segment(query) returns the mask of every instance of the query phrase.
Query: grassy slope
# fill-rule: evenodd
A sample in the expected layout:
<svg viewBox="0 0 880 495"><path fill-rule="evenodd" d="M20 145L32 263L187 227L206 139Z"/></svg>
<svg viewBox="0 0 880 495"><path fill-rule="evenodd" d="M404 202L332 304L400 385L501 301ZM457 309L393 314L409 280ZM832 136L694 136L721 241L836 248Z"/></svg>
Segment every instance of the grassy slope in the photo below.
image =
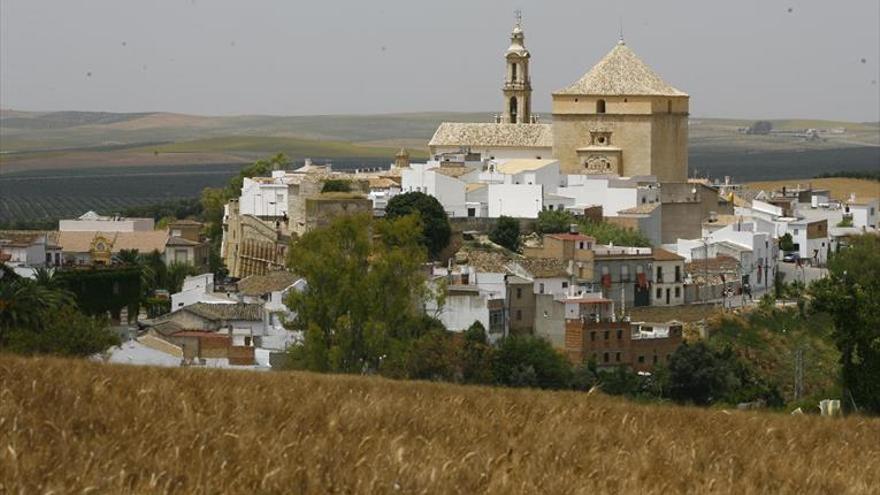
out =
<svg viewBox="0 0 880 495"><path fill-rule="evenodd" d="M779 190L783 185L792 188L799 184L805 187L808 183L817 188L822 188L829 189L832 198L844 201L849 199L851 193L855 193L857 197L870 198L880 198L880 182L862 179L842 178L820 178L818 179L805 179L800 181L790 180L752 182L747 184L751 189L760 189L768 191Z"/></svg>
<svg viewBox="0 0 880 495"><path fill-rule="evenodd" d="M31 359L0 356L0 491L13 493L62 492L291 493L680 493L869 493L880 486L880 419L849 418L841 420L634 404L593 394L494 389L352 377L288 373L258 374L242 372L121 367L49 358Z"/></svg>
<svg viewBox="0 0 880 495"><path fill-rule="evenodd" d="M299 157L332 158L341 157L388 158L391 162L398 149L389 147L363 146L347 142L315 140L296 138L244 136L234 136L230 137L214 138L192 141L187 141L148 148L163 153L226 152L248 152L259 153L268 150L285 153L290 156Z"/></svg>

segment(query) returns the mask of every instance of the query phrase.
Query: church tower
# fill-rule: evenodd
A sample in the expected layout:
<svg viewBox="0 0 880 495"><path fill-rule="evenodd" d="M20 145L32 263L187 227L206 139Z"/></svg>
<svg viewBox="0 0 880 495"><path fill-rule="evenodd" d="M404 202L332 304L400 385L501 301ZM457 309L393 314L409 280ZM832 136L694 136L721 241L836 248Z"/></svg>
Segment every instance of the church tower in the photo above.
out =
<svg viewBox="0 0 880 495"><path fill-rule="evenodd" d="M530 54L524 45L524 35L521 23L521 13L517 10L516 17L517 21L511 34L511 43L506 53L506 74L505 83L503 87L504 103L503 123L522 124L531 123L531 95L532 89L530 81L529 68Z"/></svg>

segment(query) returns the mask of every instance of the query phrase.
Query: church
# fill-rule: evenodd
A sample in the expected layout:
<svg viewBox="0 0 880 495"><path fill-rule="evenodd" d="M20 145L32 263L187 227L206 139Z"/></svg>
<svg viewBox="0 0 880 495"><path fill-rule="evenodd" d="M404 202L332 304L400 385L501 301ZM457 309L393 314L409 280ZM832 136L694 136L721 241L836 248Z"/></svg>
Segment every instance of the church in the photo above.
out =
<svg viewBox="0 0 880 495"><path fill-rule="evenodd" d="M529 64L531 56L525 45L524 31L519 20L513 29L506 55L506 75L502 91L504 100L503 113L497 116L494 123L442 123L428 144L432 155L468 150L481 155L482 159L554 158L560 161L561 172L568 174L614 175L623 177L654 176L659 182L683 182L687 180L689 95L666 82L645 64L621 38L608 54L578 80L552 94L552 123L540 123L531 111L532 91Z"/></svg>

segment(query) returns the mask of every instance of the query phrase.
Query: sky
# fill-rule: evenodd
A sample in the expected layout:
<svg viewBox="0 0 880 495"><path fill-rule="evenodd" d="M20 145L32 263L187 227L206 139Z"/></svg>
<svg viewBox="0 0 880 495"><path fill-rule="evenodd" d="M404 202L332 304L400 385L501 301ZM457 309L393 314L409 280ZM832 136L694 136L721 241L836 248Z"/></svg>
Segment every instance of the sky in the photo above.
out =
<svg viewBox="0 0 880 495"><path fill-rule="evenodd" d="M691 114L698 117L763 118L815 118L854 121L880 121L880 3L876 0L738 0L734 1L678 0L519 0L349 0L0 0L0 107L33 111L76 110L127 112L163 111L207 115L254 114L288 115L392 113L430 111L501 111L504 59L516 8L521 10L531 61L534 112L550 112L550 93L574 82L614 46L622 23L626 43L664 79L691 95Z"/></svg>

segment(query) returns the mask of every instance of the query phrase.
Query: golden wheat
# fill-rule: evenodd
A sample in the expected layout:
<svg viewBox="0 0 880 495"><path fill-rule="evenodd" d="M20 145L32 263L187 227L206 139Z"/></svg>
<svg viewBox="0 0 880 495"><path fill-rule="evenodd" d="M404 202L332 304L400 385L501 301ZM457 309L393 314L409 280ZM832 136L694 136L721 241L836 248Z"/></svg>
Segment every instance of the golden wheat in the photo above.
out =
<svg viewBox="0 0 880 495"><path fill-rule="evenodd" d="M302 373L265 373L116 366L62 359L0 356L0 493L617 493L877 493L880 488L880 419L852 418L840 419L636 404L595 394L499 389Z"/></svg>

